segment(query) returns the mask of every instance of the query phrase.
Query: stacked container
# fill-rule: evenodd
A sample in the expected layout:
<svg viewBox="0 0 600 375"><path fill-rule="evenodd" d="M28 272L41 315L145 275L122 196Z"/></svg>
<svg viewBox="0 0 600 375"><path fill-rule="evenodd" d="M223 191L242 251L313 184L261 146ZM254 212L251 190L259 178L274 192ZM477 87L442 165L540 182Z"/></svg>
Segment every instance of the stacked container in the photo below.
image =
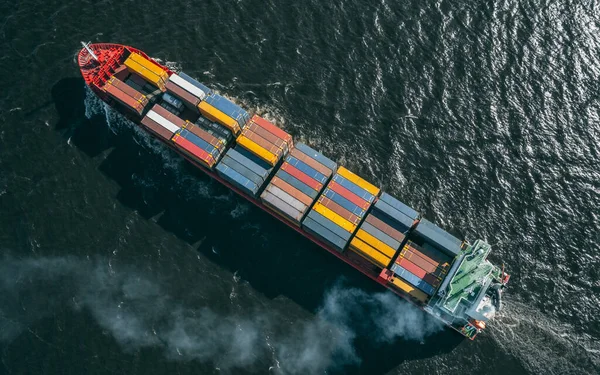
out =
<svg viewBox="0 0 600 375"><path fill-rule="evenodd" d="M297 143L286 158L284 163L261 195L262 201L286 219L299 226L304 216L317 197L323 187L337 168L337 164L316 151L301 143Z"/></svg>
<svg viewBox="0 0 600 375"><path fill-rule="evenodd" d="M105 83L104 90L108 94L130 110L140 115L142 114L148 102L147 97L132 87L126 84L117 78L113 76Z"/></svg>
<svg viewBox="0 0 600 375"><path fill-rule="evenodd" d="M386 193L382 193L381 197L377 201L372 210L367 216L354 237L350 243L350 249L366 259L382 268L387 267L395 253L400 247L405 238L405 234L412 226L415 221L418 217L418 212Z"/></svg>
<svg viewBox="0 0 600 375"><path fill-rule="evenodd" d="M241 134L236 140L237 144L244 148L271 166L275 166L293 145L292 136L261 117L255 115L243 130Z"/></svg>
<svg viewBox="0 0 600 375"><path fill-rule="evenodd" d="M141 124L164 140L170 140L172 137L186 122L171 113L164 108L157 104L152 107L152 108L141 121Z"/></svg>
<svg viewBox="0 0 600 375"><path fill-rule="evenodd" d="M214 136L204 129L196 125L186 121L180 130L173 136L172 141L181 149L182 149L199 161L205 166L211 169L213 168L226 148L227 144L222 142L220 139Z"/></svg>
<svg viewBox="0 0 600 375"><path fill-rule="evenodd" d="M178 74L173 73L169 78L165 87L168 93L169 93L180 99L185 106L193 111L198 112L198 106L203 99L213 91L201 83L182 72Z"/></svg>
<svg viewBox="0 0 600 375"><path fill-rule="evenodd" d="M217 173L224 179L250 196L255 197L263 186L271 173L273 168L262 160L238 145L234 148L230 148L226 153L222 160L218 164L216 168Z"/></svg>
<svg viewBox="0 0 600 375"><path fill-rule="evenodd" d="M368 209L379 193L379 189L345 168L340 167L330 183L314 205L311 211L303 222L303 228L326 241L339 251L342 252Z"/></svg>
<svg viewBox="0 0 600 375"><path fill-rule="evenodd" d="M139 54L134 52L125 60L124 65L133 73L138 75L146 81L159 88L163 93L166 89L165 86L169 78L166 71L152 61Z"/></svg>
<svg viewBox="0 0 600 375"><path fill-rule="evenodd" d="M209 119L225 126L236 136L241 132L250 119L248 113L240 107L226 98L215 93L211 93L204 98L204 100L199 103L198 108L203 116L207 117Z"/></svg>

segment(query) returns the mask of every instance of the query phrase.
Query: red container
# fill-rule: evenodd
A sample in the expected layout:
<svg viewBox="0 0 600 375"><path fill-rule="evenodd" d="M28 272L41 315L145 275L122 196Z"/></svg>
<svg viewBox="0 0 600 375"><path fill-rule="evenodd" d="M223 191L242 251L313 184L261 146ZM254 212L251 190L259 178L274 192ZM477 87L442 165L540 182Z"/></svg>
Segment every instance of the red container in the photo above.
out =
<svg viewBox="0 0 600 375"><path fill-rule="evenodd" d="M139 115L141 115L144 109L144 106L133 98L127 95L122 91L118 89L112 85L108 84L104 86L104 90L113 98L125 106Z"/></svg>
<svg viewBox="0 0 600 375"><path fill-rule="evenodd" d="M290 151L290 155L296 158L321 173L327 177L330 177L333 172L332 170L308 156L295 148Z"/></svg>
<svg viewBox="0 0 600 375"><path fill-rule="evenodd" d="M111 85L115 87L127 95L131 97L140 103L145 106L148 104L148 99L142 94L138 91L123 82L116 77L112 77L107 81L107 85Z"/></svg>
<svg viewBox="0 0 600 375"><path fill-rule="evenodd" d="M157 123L153 120L146 116L142 119L141 123L148 128L154 133L161 137L162 138L167 140L171 139L173 133L159 124Z"/></svg>
<svg viewBox="0 0 600 375"><path fill-rule="evenodd" d="M250 131L258 135L276 146L281 148L285 150L289 150L287 143L282 139L269 132L265 129L260 127L256 123L250 122L246 127L242 133L243 134L246 132Z"/></svg>
<svg viewBox="0 0 600 375"><path fill-rule="evenodd" d="M416 265L405 258L401 258L399 263L400 265L401 266L416 276L422 279L424 278L427 273L426 271Z"/></svg>
<svg viewBox="0 0 600 375"><path fill-rule="evenodd" d="M215 137L209 133L195 125L189 122L186 123L185 129L196 135L207 142L220 151L222 151L225 146Z"/></svg>
<svg viewBox="0 0 600 375"><path fill-rule="evenodd" d="M401 243L404 239L405 235L399 231L383 221L371 214L369 214L365 220L367 222L383 232L392 238Z"/></svg>
<svg viewBox="0 0 600 375"><path fill-rule="evenodd" d="M340 195L353 203L365 211L370 205L370 203L359 197L355 194L349 190L340 185L333 181L331 181L327 188L329 188Z"/></svg>
<svg viewBox="0 0 600 375"><path fill-rule="evenodd" d="M181 149L182 149L195 158L205 163L208 167L212 168L212 166L216 163L213 157L205 151L191 142L177 134L172 139L175 144Z"/></svg>
<svg viewBox="0 0 600 375"><path fill-rule="evenodd" d="M299 180L311 188L317 191L320 191L323 185L317 181L311 178L296 168L286 162L282 165L281 169Z"/></svg>
<svg viewBox="0 0 600 375"><path fill-rule="evenodd" d="M186 121L173 114L161 106L157 104L152 107L152 110L173 123L181 128L185 126L186 125Z"/></svg>
<svg viewBox="0 0 600 375"><path fill-rule="evenodd" d="M197 106L201 100L177 85L170 81L168 81L165 87L166 87L167 92L171 93L183 101L185 105L189 108L195 109L196 112L198 112Z"/></svg>
<svg viewBox="0 0 600 375"><path fill-rule="evenodd" d="M309 206L313 203L313 199L291 185L286 182L275 176L270 183L277 187L289 194L300 201L305 205Z"/></svg>
<svg viewBox="0 0 600 375"><path fill-rule="evenodd" d="M406 245L402 251L403 257L409 260L414 263L419 264L421 268L425 269L428 272L434 273L439 266L439 263L423 254L409 245Z"/></svg>
<svg viewBox="0 0 600 375"><path fill-rule="evenodd" d="M292 136L265 119L255 114L251 119L251 121L281 139L285 141L290 148L294 147L293 146Z"/></svg>
<svg viewBox="0 0 600 375"><path fill-rule="evenodd" d="M243 132L244 136L265 149L270 152L276 155L280 158L283 155L284 151L282 147L279 147L257 134L253 132L246 128Z"/></svg>
<svg viewBox="0 0 600 375"><path fill-rule="evenodd" d="M354 224L358 225L360 221L360 217L351 213L351 212L344 208L325 196L321 196L319 200L320 203L345 219Z"/></svg>

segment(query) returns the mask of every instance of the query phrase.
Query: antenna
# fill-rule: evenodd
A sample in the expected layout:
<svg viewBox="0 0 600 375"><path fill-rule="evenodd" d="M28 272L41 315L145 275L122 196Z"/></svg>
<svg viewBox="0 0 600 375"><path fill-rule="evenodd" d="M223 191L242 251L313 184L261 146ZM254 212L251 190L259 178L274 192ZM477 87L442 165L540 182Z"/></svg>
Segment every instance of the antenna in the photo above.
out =
<svg viewBox="0 0 600 375"><path fill-rule="evenodd" d="M97 61L99 61L98 57L97 57L89 46L89 42L87 43L81 41L82 46L86 49L91 56Z"/></svg>

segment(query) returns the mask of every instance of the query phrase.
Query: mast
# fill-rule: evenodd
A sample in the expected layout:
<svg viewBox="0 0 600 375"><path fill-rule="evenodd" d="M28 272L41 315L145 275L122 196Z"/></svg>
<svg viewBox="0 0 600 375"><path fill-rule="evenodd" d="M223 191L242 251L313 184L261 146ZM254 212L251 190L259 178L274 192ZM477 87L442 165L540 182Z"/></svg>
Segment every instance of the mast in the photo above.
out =
<svg viewBox="0 0 600 375"><path fill-rule="evenodd" d="M97 61L99 61L98 57L97 57L89 46L89 42L87 43L81 41L82 46L86 49L91 56Z"/></svg>

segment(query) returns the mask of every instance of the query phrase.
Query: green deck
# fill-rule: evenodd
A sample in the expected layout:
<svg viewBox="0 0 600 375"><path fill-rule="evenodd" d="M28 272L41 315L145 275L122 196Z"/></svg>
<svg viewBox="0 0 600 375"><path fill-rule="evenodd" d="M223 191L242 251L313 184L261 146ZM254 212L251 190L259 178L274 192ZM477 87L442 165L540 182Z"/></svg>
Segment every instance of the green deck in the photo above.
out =
<svg viewBox="0 0 600 375"><path fill-rule="evenodd" d="M465 256L460 266L449 285L447 295L443 302L443 307L453 313L463 300L469 305L473 304L476 300L482 287L486 287L488 279L499 278L501 271L486 260L491 248L487 243L477 241L473 246L469 246L465 251Z"/></svg>

